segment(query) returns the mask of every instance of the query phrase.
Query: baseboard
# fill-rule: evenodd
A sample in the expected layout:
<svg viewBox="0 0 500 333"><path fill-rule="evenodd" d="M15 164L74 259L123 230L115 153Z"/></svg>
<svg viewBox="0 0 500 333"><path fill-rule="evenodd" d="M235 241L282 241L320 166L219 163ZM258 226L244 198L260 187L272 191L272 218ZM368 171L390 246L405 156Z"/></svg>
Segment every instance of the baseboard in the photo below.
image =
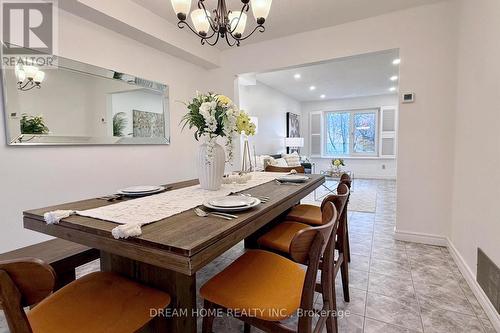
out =
<svg viewBox="0 0 500 333"><path fill-rule="evenodd" d="M447 246L450 253L458 267L463 276L490 320L494 328L498 332L500 332L500 316L489 299L484 292L476 280L476 277L449 238L445 238L447 239Z"/></svg>
<svg viewBox="0 0 500 333"><path fill-rule="evenodd" d="M447 238L443 236L436 235L416 232L411 232L399 230L395 229L395 239L397 240L411 242L440 246L447 246L448 244Z"/></svg>

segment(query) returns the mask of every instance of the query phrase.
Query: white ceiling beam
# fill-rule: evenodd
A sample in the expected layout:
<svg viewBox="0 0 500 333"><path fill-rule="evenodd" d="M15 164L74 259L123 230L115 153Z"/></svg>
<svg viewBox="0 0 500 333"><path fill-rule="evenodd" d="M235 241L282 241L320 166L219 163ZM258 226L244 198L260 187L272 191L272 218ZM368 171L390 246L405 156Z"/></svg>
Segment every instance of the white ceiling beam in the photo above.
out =
<svg viewBox="0 0 500 333"><path fill-rule="evenodd" d="M188 35L177 27L150 11L129 0L65 0L58 3L60 8L80 17L126 36L144 44L207 69L213 69L220 66L220 52L217 48L202 46L197 38Z"/></svg>

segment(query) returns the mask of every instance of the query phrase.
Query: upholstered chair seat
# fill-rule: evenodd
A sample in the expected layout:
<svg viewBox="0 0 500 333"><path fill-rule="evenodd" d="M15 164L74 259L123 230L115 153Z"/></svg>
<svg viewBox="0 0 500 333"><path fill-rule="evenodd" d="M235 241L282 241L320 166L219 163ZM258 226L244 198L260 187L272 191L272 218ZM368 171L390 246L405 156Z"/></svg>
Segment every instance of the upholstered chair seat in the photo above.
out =
<svg viewBox="0 0 500 333"><path fill-rule="evenodd" d="M166 293L140 284L113 273L103 272L96 272L76 280L43 300L27 313L29 323L34 333L101 333L124 333L137 331L152 319L149 309L165 309L170 302L170 296Z"/></svg>
<svg viewBox="0 0 500 333"><path fill-rule="evenodd" d="M295 221L303 223L310 225L322 225L322 216L321 207L313 205L307 204L301 204L294 207L289 213L286 218L288 220Z"/></svg>
<svg viewBox="0 0 500 333"><path fill-rule="evenodd" d="M306 274L305 270L295 262L273 253L260 250L250 250L240 257L220 273L215 276L202 286L199 294L206 300L232 310L240 311L247 315L252 315L260 319L268 321L279 321L287 318L296 312L300 305L303 286Z"/></svg>

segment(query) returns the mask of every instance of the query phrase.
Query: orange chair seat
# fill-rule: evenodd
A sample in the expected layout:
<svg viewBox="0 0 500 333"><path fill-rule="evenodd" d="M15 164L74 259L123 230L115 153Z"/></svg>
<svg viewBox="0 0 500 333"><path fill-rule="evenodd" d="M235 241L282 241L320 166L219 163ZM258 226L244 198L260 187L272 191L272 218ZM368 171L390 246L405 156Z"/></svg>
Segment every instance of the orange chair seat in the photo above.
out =
<svg viewBox="0 0 500 333"><path fill-rule="evenodd" d="M305 278L305 271L296 263L277 254L260 250L249 250L225 269L207 282L200 290L201 296L206 300L247 316L251 316L268 321L279 321L287 318L296 312L300 305L302 291Z"/></svg>
<svg viewBox="0 0 500 333"><path fill-rule="evenodd" d="M293 239L297 232L310 227L309 225L301 223L289 221L286 221L279 224L268 232L259 238L256 242L262 247L267 248L279 251L288 254L290 250L290 246Z"/></svg>
<svg viewBox="0 0 500 333"><path fill-rule="evenodd" d="M299 222L317 226L323 224L322 220L322 216L321 207L307 204L299 204L293 208L285 219Z"/></svg>
<svg viewBox="0 0 500 333"><path fill-rule="evenodd" d="M165 309L170 302L170 297L167 293L147 287L113 273L103 272L97 272L85 276L73 282L46 298L27 313L28 319L34 333L90 333L118 333L135 332L151 320L150 309Z"/></svg>

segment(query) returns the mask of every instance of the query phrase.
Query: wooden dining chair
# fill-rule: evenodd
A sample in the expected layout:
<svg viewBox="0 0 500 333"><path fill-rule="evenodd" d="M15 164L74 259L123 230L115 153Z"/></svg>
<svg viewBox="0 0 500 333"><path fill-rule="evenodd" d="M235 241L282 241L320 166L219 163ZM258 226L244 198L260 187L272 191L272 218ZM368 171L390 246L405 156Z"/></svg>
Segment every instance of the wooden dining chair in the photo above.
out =
<svg viewBox="0 0 500 333"><path fill-rule="evenodd" d="M281 167L269 165L267 165L265 169L265 172L279 172L288 173L294 170L298 173L305 173L305 169L303 166L287 167Z"/></svg>
<svg viewBox="0 0 500 333"><path fill-rule="evenodd" d="M299 204L292 208L292 209L287 216L287 220L295 221L312 225L320 225L322 220L321 219L321 206L319 207L315 205L305 204ZM341 223L344 227L345 231L345 237L344 241L346 246L345 250L347 261L350 262L350 250L348 226L348 208L351 190L352 180L349 175L344 173L341 177L339 183L337 187L337 194L339 190L339 187L343 184L347 186L349 193L347 200L344 211L340 213ZM322 202L322 205L330 199L327 195Z"/></svg>
<svg viewBox="0 0 500 333"><path fill-rule="evenodd" d="M336 234L332 234L330 241L338 252L338 258L332 262L333 272L332 278L334 282L339 271L341 272L341 276L344 298L346 302L350 302L349 287L348 265L346 256L345 227L340 217L346 210L346 205L349 194L349 190L345 184L340 184L337 189L338 194L328 196L322 203L321 212L329 205L333 203L339 213L339 225ZM311 226L302 222L290 221L285 218L285 221L281 223L257 239L257 244L262 248L268 249L275 252L286 256L290 256L290 246L294 234L300 230L306 229ZM326 286L318 286L318 291L320 291ZM321 223L316 223L319 225L325 221L322 219Z"/></svg>
<svg viewBox="0 0 500 333"><path fill-rule="evenodd" d="M136 332L154 318L150 314L150 309L161 310L165 309L170 302L170 296L166 293L140 284L113 273L105 272L92 273L74 281L53 293L56 280L56 275L52 267L39 259L27 258L0 262L0 308L4 311L11 333L70 333L113 333ZM35 305L32 309L26 312L22 308Z"/></svg>
<svg viewBox="0 0 500 333"><path fill-rule="evenodd" d="M321 331L326 324L328 332L336 332L336 317L333 312L335 301L334 288L324 288L324 297L323 312L313 329L313 314L319 313L313 309L316 281L321 257L327 258L323 268L326 273L321 275L322 285L332 285L332 268L329 264L334 253L333 243L329 242L332 232L336 232L338 227L338 215L335 206L331 203L326 203L324 210L324 224L317 227L310 226L297 232L293 237L290 247L290 259L284 257L274 253L262 250L249 250L230 265L203 285L200 291L208 315L203 318L203 333L211 333L216 310L221 309L227 313L237 314L237 318L245 323L245 333L249 333L252 325L266 332L279 333L308 333ZM283 321L294 315L300 307L308 315L300 316L296 328L291 328L284 325ZM308 265L306 270L298 264Z"/></svg>

